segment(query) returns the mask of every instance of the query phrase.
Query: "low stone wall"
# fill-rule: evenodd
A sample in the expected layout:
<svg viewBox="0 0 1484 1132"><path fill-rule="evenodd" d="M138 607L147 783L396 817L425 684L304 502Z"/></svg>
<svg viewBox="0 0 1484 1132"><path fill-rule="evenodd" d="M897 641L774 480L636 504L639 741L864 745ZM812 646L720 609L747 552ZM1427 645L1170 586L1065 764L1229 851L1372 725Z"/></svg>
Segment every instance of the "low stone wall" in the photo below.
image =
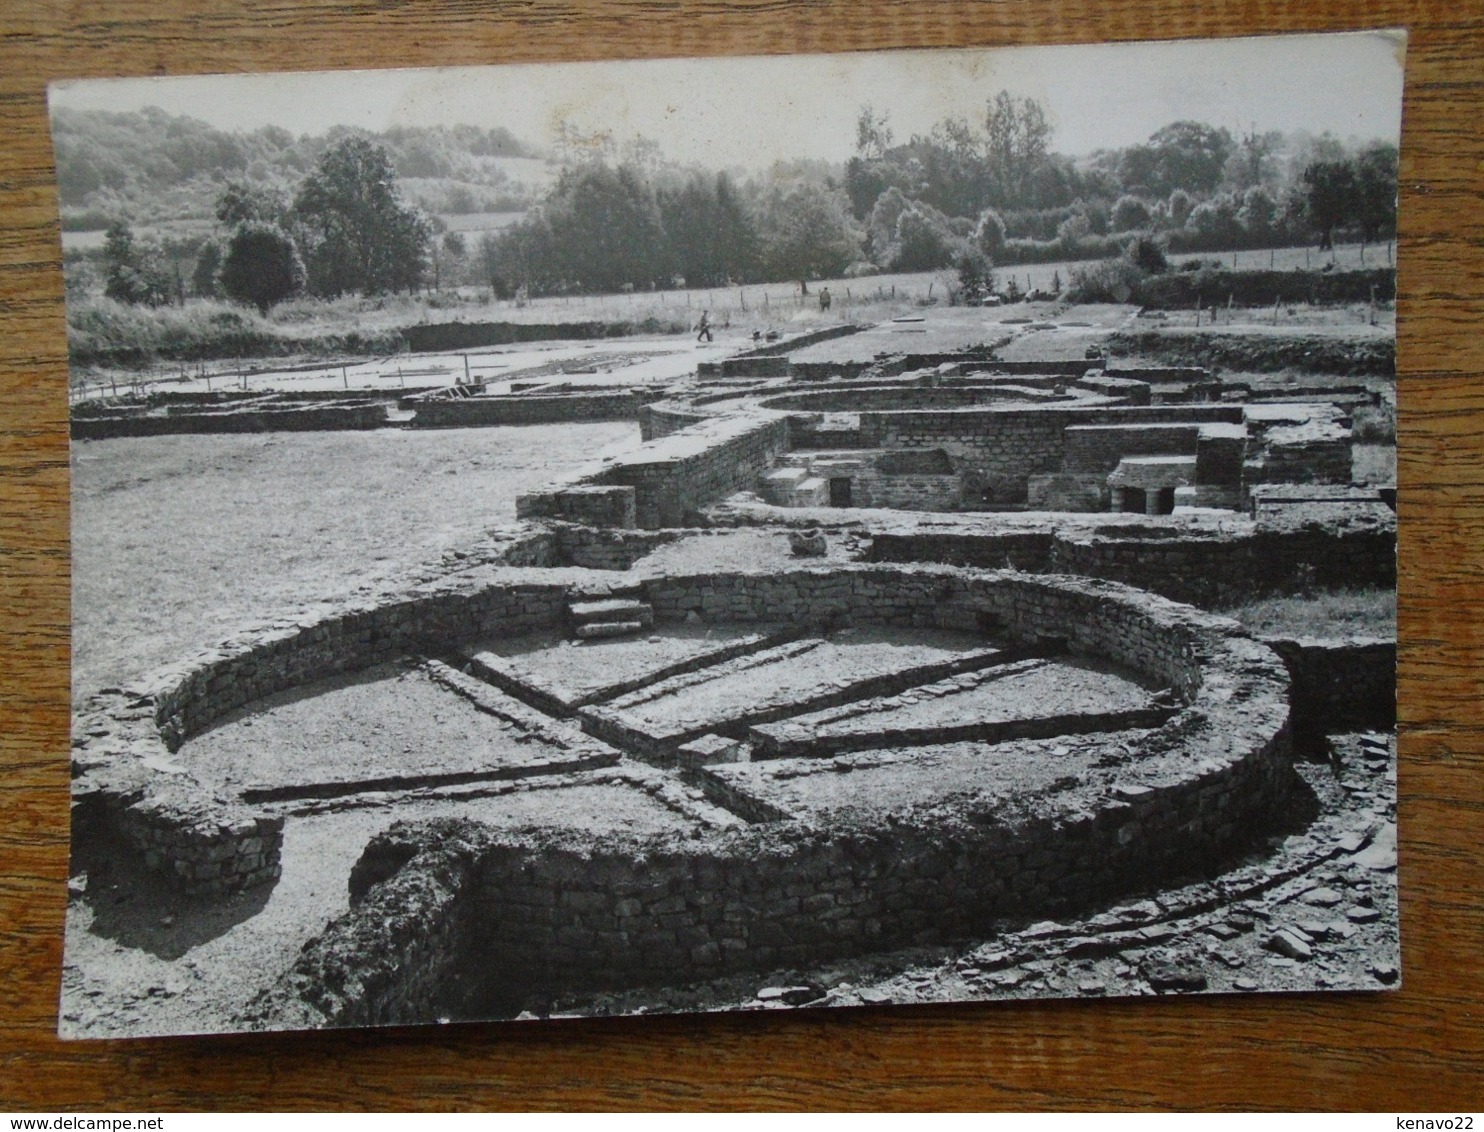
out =
<svg viewBox="0 0 1484 1132"><path fill-rule="evenodd" d="M641 405L638 414L642 440L646 442L664 437L706 420L711 414L681 404L667 403Z"/></svg>
<svg viewBox="0 0 1484 1132"><path fill-rule="evenodd" d="M616 529L596 529L580 524L555 523L553 527L561 565L611 571L626 570L661 546L692 533L684 529L647 531Z"/></svg>
<svg viewBox="0 0 1484 1132"><path fill-rule="evenodd" d="M1396 724L1396 673L1397 649L1395 640L1364 638L1336 640L1263 638L1285 662L1292 678L1291 698L1295 731L1310 736L1345 730L1374 729L1390 730Z"/></svg>
<svg viewBox="0 0 1484 1132"><path fill-rule="evenodd" d="M1260 523L1222 532L1171 527L1125 528L1114 525L1086 530L1047 528L983 533L971 531L872 531L872 562L935 562L993 568L1011 567L1029 572L1065 573L1120 582L1180 601L1208 607L1254 596L1300 592L1312 588L1394 588L1396 583L1396 531L1394 523L1311 522L1280 530L1265 529Z"/></svg>
<svg viewBox="0 0 1484 1132"><path fill-rule="evenodd" d="M1164 539L1116 533L1059 536L1054 542L1049 568L1056 571L1114 580L1182 601L1208 607L1258 595L1292 593L1312 587L1322 589L1365 587L1394 588L1396 584L1396 528L1318 524L1288 532L1268 531L1258 528L1247 534L1193 534Z"/></svg>
<svg viewBox="0 0 1484 1132"><path fill-rule="evenodd" d="M852 389L833 389L790 393L766 398L760 402L766 408L789 411L820 412L861 412L903 410L956 409L1011 402L1019 403L1040 396L1052 401L1066 399L1049 392L1005 384L956 384L949 385L928 385L858 386Z"/></svg>
<svg viewBox="0 0 1484 1132"><path fill-rule="evenodd" d="M587 340L627 336L642 333L657 333L665 329L657 321L649 320L650 324L626 322L576 322L547 324L500 322L457 322L406 327L400 332L413 353L442 352L455 351L487 346L539 341Z"/></svg>
<svg viewBox="0 0 1484 1132"><path fill-rule="evenodd" d="M868 466L852 479L852 506L935 512L957 511L963 501L963 483L958 475L882 474Z"/></svg>
<svg viewBox="0 0 1484 1132"><path fill-rule="evenodd" d="M864 445L885 448L925 447L946 449L965 481L967 494L987 493L987 501L997 505L1026 503L1030 476L1063 473L1066 454L1065 430L1074 425L1195 425L1203 423L1242 423L1241 405L1200 405L1159 407L1084 406L1051 404L1042 406L988 406L955 410L867 411L860 414L860 435Z"/></svg>
<svg viewBox="0 0 1484 1132"><path fill-rule="evenodd" d="M374 429L388 426L387 404L374 402L353 404L206 412L171 412L165 415L89 417L74 416L70 422L71 439L85 440L182 434L249 433L279 431L317 431Z"/></svg>
<svg viewBox="0 0 1484 1132"><path fill-rule="evenodd" d="M550 499L574 487L629 486L635 491L636 520L622 525L651 529L683 526L690 515L707 504L744 490L752 490L776 458L789 448L787 416L760 410L714 417L645 444L634 453L580 472L547 490L517 497L516 506L518 518L556 516L561 509Z"/></svg>
<svg viewBox="0 0 1484 1132"><path fill-rule="evenodd" d="M282 823L245 805L212 797L170 758L183 741L231 711L282 690L480 636L528 633L562 624L569 586L544 572L531 575L501 567L499 576L484 568L410 590L401 597L331 609L288 626L248 633L197 659L189 668L165 670L138 686L99 694L76 717L73 749L73 799L141 853L148 865L177 878L187 892L226 892L270 880L277 875Z"/></svg>
<svg viewBox="0 0 1484 1132"><path fill-rule="evenodd" d="M1169 681L1186 703L1173 720L1128 742L1117 760L1031 796L905 807L842 829L773 820L724 834L636 837L498 831L469 822L398 826L373 842L357 872L358 905L309 945L286 981L327 1025L418 1020L451 999L455 985L481 988L463 1003L472 1014L546 1003L561 992L657 983L673 985L730 973L802 966L887 947L937 943L987 932L999 918L1067 911L1217 860L1260 831L1289 786L1287 672L1277 656L1224 620L1103 582L927 568L842 567L809 571L649 580L645 591L661 618L844 618L862 623L959 626L990 618L1012 635L1055 636ZM398 915L403 892L424 890L439 885L433 922L474 924L457 959L435 941L426 960L409 955L407 934L422 930ZM327 977L353 950L371 955L378 975L353 984ZM400 956L401 976L379 957Z"/></svg>
<svg viewBox="0 0 1484 1132"><path fill-rule="evenodd" d="M464 398L423 398L416 403L416 415L411 423L415 427L474 427L591 421L637 419L643 402L641 394L631 390L617 392L557 394L483 395Z"/></svg>

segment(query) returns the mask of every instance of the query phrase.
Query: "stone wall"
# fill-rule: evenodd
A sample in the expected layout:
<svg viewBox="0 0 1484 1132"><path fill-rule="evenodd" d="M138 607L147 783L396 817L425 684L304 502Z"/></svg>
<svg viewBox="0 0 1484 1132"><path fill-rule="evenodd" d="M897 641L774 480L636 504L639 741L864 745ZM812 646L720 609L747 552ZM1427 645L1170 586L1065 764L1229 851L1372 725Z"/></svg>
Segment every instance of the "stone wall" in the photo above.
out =
<svg viewBox="0 0 1484 1132"><path fill-rule="evenodd" d="M642 440L646 442L664 437L708 419L710 413L673 402L642 405L638 414Z"/></svg>
<svg viewBox="0 0 1484 1132"><path fill-rule="evenodd" d="M276 431L317 431L374 429L387 426L387 404L379 402L197 412L170 412L164 415L126 415L99 417L74 416L70 422L70 434L73 439L82 440L202 433L250 433Z"/></svg>
<svg viewBox="0 0 1484 1132"><path fill-rule="evenodd" d="M862 623L959 626L991 618L1005 633L1041 639L1049 634L1115 659L1176 687L1185 705L1171 721L1129 742L1121 757L1076 781L1011 801L973 798L896 811L840 829L776 820L701 836L594 837L572 832L507 832L455 821L394 828L371 845L357 876L358 905L309 945L284 985L300 988L328 1024L418 1020L449 998L455 985L480 989L464 1002L471 1014L545 1003L562 992L659 983L671 985L733 973L802 966L888 947L938 943L985 933L999 917L1055 914L1202 867L1259 833L1289 786L1287 675L1279 658L1232 623L1151 596L1097 582L927 568L838 567L776 574L652 579L644 587L659 616L736 620L845 618ZM397 892L417 888L424 874L439 884L435 922L477 924L457 961L435 940L425 964L408 955L405 935L421 929L395 917ZM371 955L377 976L352 985L324 977L354 949ZM403 974L388 969L382 955L400 956Z"/></svg>
<svg viewBox="0 0 1484 1132"><path fill-rule="evenodd" d="M852 506L933 512L957 511L963 501L963 481L958 475L884 474L868 465L852 478Z"/></svg>
<svg viewBox="0 0 1484 1132"><path fill-rule="evenodd" d="M641 393L626 390L604 393L481 395L464 398L429 397L417 400L414 427L475 427L588 421L637 419L643 402Z"/></svg>
<svg viewBox="0 0 1484 1132"><path fill-rule="evenodd" d="M1185 531L1173 527L1129 528L1112 525L1084 531L1073 529L982 533L963 531L872 531L871 559L880 562L936 562L992 568L1012 567L1027 572L1066 573L1121 582L1180 601L1207 607L1254 596L1300 592L1310 588L1396 587L1396 532L1394 524L1315 523L1271 531L1256 523L1223 532Z"/></svg>
<svg viewBox="0 0 1484 1132"><path fill-rule="evenodd" d="M1029 476L1062 473L1066 453L1064 431L1070 425L1114 424L1143 425L1169 423L1242 422L1242 407L1219 405L1164 407L1086 407L1049 405L1042 407L989 407L951 411L862 412L860 430L863 443L878 447L940 447L949 452L966 484L966 493L987 492L987 501L997 505L1027 502Z"/></svg>
<svg viewBox="0 0 1484 1132"><path fill-rule="evenodd" d="M1345 730L1372 729L1392 730L1396 722L1396 670L1397 650L1395 640L1368 638L1334 640L1263 638L1285 662L1292 678L1291 696L1295 731L1310 736Z"/></svg>
<svg viewBox="0 0 1484 1132"><path fill-rule="evenodd" d="M1054 541L1050 570L1109 579L1197 605L1210 606L1259 595L1299 592L1310 587L1325 589L1364 587L1392 588L1396 587L1395 528L1378 527L1349 528L1341 524L1317 525L1288 532L1256 530L1246 534L1188 534L1170 538L1151 538L1134 534L1063 534Z"/></svg>
<svg viewBox="0 0 1484 1132"><path fill-rule="evenodd" d="M221 893L264 882L277 875L282 823L243 805L210 796L170 757L180 744L229 712L276 692L474 637L532 632L562 624L569 586L544 572L529 574L501 567L472 570L438 583L416 587L397 597L332 608L293 624L247 633L196 659L189 667L167 669L136 686L101 693L87 704L75 720L73 748L73 799L154 867L177 879L186 891Z"/></svg>
<svg viewBox="0 0 1484 1132"><path fill-rule="evenodd" d="M1122 424L1070 425L1065 431L1064 470L1069 473L1101 473L1105 476L1116 468L1123 456L1155 454L1195 455L1200 425L1160 423L1156 424Z"/></svg>
<svg viewBox="0 0 1484 1132"><path fill-rule="evenodd" d="M1066 399L1052 392L1006 384L900 385L888 386L861 386L851 389L833 389L793 393L766 398L760 403L769 409L814 412L858 412L899 410L956 409L1010 402L1019 403L1040 398L1050 401Z"/></svg>
<svg viewBox="0 0 1484 1132"><path fill-rule="evenodd" d="M649 529L685 526L688 516L705 505L741 491L753 490L772 462L788 448L788 421L784 415L750 413L711 418L691 427L644 445L641 449L609 465L591 477L596 483L632 485L636 494L637 519L633 526Z"/></svg>
<svg viewBox="0 0 1484 1132"><path fill-rule="evenodd" d="M560 564L569 566L610 571L625 571L660 546L692 533L686 530L666 530L596 529L580 524L553 523Z"/></svg>

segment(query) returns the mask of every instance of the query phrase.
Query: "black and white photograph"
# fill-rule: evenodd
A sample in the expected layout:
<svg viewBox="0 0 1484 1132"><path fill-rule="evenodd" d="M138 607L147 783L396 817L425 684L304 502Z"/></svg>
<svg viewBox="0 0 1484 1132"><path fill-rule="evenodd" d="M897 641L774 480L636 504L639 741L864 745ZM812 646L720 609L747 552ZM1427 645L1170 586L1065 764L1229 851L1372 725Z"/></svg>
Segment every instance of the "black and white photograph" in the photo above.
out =
<svg viewBox="0 0 1484 1132"><path fill-rule="evenodd" d="M986 1021L1015 1000L1384 991L1400 986L1396 809L1396 232L1405 32L1372 32L1198 41L68 81L49 88L66 290L72 521L71 855L58 1032L86 1039L465 1022L985 1002Z"/></svg>

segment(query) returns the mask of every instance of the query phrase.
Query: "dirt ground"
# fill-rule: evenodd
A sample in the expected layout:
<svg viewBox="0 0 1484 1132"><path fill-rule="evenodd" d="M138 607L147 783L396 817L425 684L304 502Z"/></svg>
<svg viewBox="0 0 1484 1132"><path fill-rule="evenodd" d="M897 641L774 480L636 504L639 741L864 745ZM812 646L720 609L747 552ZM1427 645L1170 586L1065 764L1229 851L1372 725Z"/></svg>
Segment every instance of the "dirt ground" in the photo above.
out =
<svg viewBox="0 0 1484 1132"><path fill-rule="evenodd" d="M543 789L538 781L507 785L489 796L407 799L290 816L285 827L281 877L274 885L220 900L188 900L122 855L79 849L67 915L60 1029L65 1036L109 1037L218 1032L240 1028L233 1016L291 965L305 943L348 907L348 875L369 841L397 820L467 816L491 825L637 832L688 831L696 825L641 790L592 778L582 781L564 780L562 789Z"/></svg>
<svg viewBox="0 0 1484 1132"><path fill-rule="evenodd" d="M286 616L301 602L335 597L376 585L474 540L489 527L514 521L514 496L544 485L558 472L583 460L630 451L641 442L633 421L483 429L168 436L74 443L72 450L73 688L75 701L105 686L128 681L218 642L229 634Z"/></svg>
<svg viewBox="0 0 1484 1132"><path fill-rule="evenodd" d="M238 794L256 789L338 787L349 793L353 784L384 780L422 780L451 775L509 773L572 760L572 756L552 744L544 743L479 710L420 671L393 664L280 693L232 714L182 746L174 758L203 782Z"/></svg>

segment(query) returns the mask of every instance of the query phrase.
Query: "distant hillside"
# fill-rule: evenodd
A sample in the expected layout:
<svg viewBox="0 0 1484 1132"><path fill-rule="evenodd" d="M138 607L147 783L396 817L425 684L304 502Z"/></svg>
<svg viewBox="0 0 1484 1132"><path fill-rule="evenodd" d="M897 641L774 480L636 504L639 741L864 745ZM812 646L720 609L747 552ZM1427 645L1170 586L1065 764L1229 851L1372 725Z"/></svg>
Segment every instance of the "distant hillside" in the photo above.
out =
<svg viewBox="0 0 1484 1132"><path fill-rule="evenodd" d="M223 183L233 178L288 187L298 182L329 143L348 131L339 127L320 135L295 136L272 125L252 131L224 131L187 116L174 116L152 107L137 112L119 113L58 109L51 118L64 228L73 231L102 229L113 218L123 217L140 224L207 218ZM436 213L473 213L519 211L543 190L548 180L541 154L504 128L452 127L402 127L368 135L386 147L411 199Z"/></svg>

